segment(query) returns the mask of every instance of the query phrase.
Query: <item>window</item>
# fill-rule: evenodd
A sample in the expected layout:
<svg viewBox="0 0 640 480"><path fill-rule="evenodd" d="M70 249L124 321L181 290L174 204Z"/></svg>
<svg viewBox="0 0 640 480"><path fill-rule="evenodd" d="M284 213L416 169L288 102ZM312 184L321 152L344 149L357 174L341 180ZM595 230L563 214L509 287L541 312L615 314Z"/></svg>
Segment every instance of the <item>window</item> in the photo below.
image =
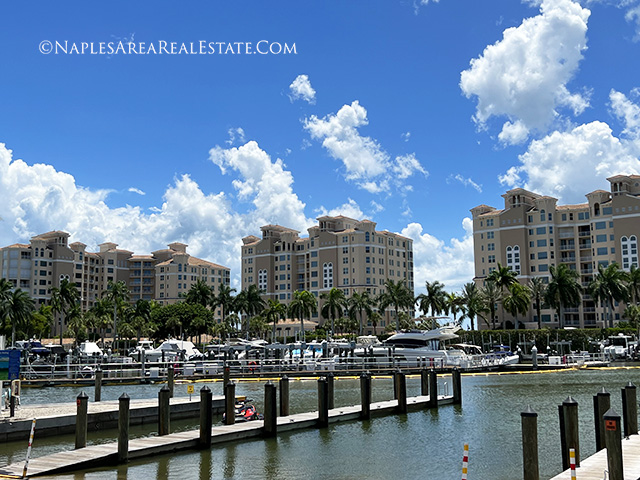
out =
<svg viewBox="0 0 640 480"><path fill-rule="evenodd" d="M369 232L365 232L365 242L369 242L370 240L370 234Z"/></svg>
<svg viewBox="0 0 640 480"><path fill-rule="evenodd" d="M263 291L267 291L268 284L267 275L267 269L263 269L258 271L258 288Z"/></svg>
<svg viewBox="0 0 640 480"><path fill-rule="evenodd" d="M596 235L596 242L600 243L602 242L606 242L607 240L607 235L605 234L598 234L600 235Z"/></svg>
<svg viewBox="0 0 640 480"><path fill-rule="evenodd" d="M492 231L488 232L487 233L487 239L494 239L494 232Z"/></svg>
<svg viewBox="0 0 640 480"><path fill-rule="evenodd" d="M548 264L542 264L538 266L538 271L541 272L547 272L548 270Z"/></svg>
<svg viewBox="0 0 640 480"><path fill-rule="evenodd" d="M545 221L545 211L543 208L540 212L540 220L541 222Z"/></svg>
<svg viewBox="0 0 640 480"><path fill-rule="evenodd" d="M546 252L539 252L538 254L538 258L539 260L543 259L547 259L548 255L548 253Z"/></svg>
<svg viewBox="0 0 640 480"><path fill-rule="evenodd" d="M489 243L487 246L487 250L490 251L495 251L495 243Z"/></svg>
<svg viewBox="0 0 640 480"><path fill-rule="evenodd" d="M328 262L330 263L324 263L323 266L323 288L327 289L329 288L333 288L333 267L332 263Z"/></svg>
<svg viewBox="0 0 640 480"><path fill-rule="evenodd" d="M348 254L348 247L343 247L342 252L344 254Z"/></svg>
<svg viewBox="0 0 640 480"><path fill-rule="evenodd" d="M621 245L622 267L623 269L629 271L632 265L638 266L638 252L637 237L633 235L629 237L623 236L621 239Z"/></svg>
<svg viewBox="0 0 640 480"><path fill-rule="evenodd" d="M545 239L540 239L538 240L537 241L537 247L546 247L547 245L547 240Z"/></svg>
<svg viewBox="0 0 640 480"><path fill-rule="evenodd" d="M520 251L519 246L508 246L506 249L507 267L509 268L517 274L520 274Z"/></svg>
<svg viewBox="0 0 640 480"><path fill-rule="evenodd" d="M495 255L489 255L488 258L488 263L495 263ZM484 261L484 258L483 259Z"/></svg>
<svg viewBox="0 0 640 480"><path fill-rule="evenodd" d="M491 227L494 226L494 220L492 219L488 219L487 222L487 227Z"/></svg>
<svg viewBox="0 0 640 480"><path fill-rule="evenodd" d="M606 229L606 222L596 222L595 225L595 229L597 230L602 229Z"/></svg>
<svg viewBox="0 0 640 480"><path fill-rule="evenodd" d="M546 234L546 227L538 227L536 230L536 234L541 235Z"/></svg>

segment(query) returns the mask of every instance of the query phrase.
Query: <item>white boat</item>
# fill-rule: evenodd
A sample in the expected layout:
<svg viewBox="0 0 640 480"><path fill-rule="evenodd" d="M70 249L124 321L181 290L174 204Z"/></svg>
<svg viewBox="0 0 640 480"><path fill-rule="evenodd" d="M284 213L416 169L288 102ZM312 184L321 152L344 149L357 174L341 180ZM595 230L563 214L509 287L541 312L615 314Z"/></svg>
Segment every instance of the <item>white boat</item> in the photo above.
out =
<svg viewBox="0 0 640 480"><path fill-rule="evenodd" d="M505 345L494 345L491 353L486 354L482 364L485 366L498 366L518 364L520 360L519 355L511 351L510 347Z"/></svg>
<svg viewBox="0 0 640 480"><path fill-rule="evenodd" d="M457 328L451 324L428 331L420 330L413 330L403 331L388 338L382 345L365 347L355 349L355 356L363 360L374 360L378 363L392 363L403 366L432 366L436 367L453 366L468 367L472 359L462 350L448 347L445 342L458 338L458 335L454 333Z"/></svg>
<svg viewBox="0 0 640 480"><path fill-rule="evenodd" d="M153 349L145 348L133 352L128 355L139 360L141 352L144 352L145 361L152 362L166 361L169 362L191 360L198 359L203 357L201 353L192 342L184 340L174 339L167 339L157 348Z"/></svg>
<svg viewBox="0 0 640 480"><path fill-rule="evenodd" d="M82 342L78 348L78 354L81 361L94 360L103 356L103 352L98 345L94 342L86 341Z"/></svg>

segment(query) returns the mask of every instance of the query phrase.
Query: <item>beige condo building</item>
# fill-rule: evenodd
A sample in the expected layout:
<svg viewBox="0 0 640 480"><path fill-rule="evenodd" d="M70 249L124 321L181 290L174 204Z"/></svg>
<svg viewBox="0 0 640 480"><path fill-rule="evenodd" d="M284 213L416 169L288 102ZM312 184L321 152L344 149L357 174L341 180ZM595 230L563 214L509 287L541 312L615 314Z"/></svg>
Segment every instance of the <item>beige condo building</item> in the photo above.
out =
<svg viewBox="0 0 640 480"><path fill-rule="evenodd" d="M307 290L318 298L318 311L311 318L321 324L325 322L319 314L323 302L320 295L334 287L342 289L348 298L355 292L368 291L373 297L384 291L385 280L404 281L413 294L414 287L412 239L387 231L377 231L375 222L368 220L358 220L342 216L324 216L318 218L318 224L308 229L308 237L301 238L298 231L278 225L261 226L262 238L251 235L243 238L242 255L242 288L246 289L254 283L264 293L262 298L277 300L286 305L290 302L295 291ZM379 334L390 321L395 321L394 311L388 310L377 327ZM374 333L370 322L363 327L366 334Z"/></svg>
<svg viewBox="0 0 640 480"><path fill-rule="evenodd" d="M220 284L230 285L230 268L191 256L186 251L187 245L176 242L168 245L167 249L155 251L148 255L134 255L131 251L119 249L117 244L108 242L100 244L98 252L87 252L85 243L77 242L69 244L69 232L53 231L32 237L29 244L14 244L0 249L0 275L16 287L29 292L37 306L50 303L51 288L60 286L63 279L74 282L80 294L81 309L86 312L99 300L110 282L124 281L129 290L131 304L140 299L154 300L162 306L180 301L197 280L205 281L217 294Z"/></svg>
<svg viewBox="0 0 640 480"><path fill-rule="evenodd" d="M592 280L599 264L606 266L614 261L627 271L634 265L638 267L638 239L640 235L640 175L617 175L607 179L610 183L610 191L599 190L586 194L586 203L571 205L557 205L557 199L518 188L508 191L503 195L505 208L498 210L484 204L471 209L473 218L475 281L481 288L490 273L497 268L498 263L515 271L520 282L525 284L533 277L539 276L548 281L550 266L563 263L580 274L580 284L586 288ZM564 309L564 327L599 328L606 327L606 311L585 293L579 306ZM560 324L552 309L544 309L541 313L542 326L557 328ZM538 317L532 308L525 317L517 318L527 328L537 328ZM616 305L614 316L615 321L621 320L625 305ZM498 308L498 326L502 321L503 310ZM505 321L514 323L513 317L505 312ZM488 328L481 321L480 328Z"/></svg>

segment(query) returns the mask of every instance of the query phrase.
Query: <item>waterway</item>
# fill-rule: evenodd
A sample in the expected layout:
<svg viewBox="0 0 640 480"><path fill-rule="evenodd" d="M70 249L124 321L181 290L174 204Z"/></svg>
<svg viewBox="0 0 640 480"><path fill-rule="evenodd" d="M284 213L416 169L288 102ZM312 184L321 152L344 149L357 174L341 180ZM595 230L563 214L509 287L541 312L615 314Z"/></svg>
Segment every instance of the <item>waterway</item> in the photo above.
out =
<svg viewBox="0 0 640 480"><path fill-rule="evenodd" d="M334 425L322 430L313 429L282 434L275 439L237 442L202 452L186 452L134 461L125 466L91 470L47 478L83 480L146 479L273 479L284 480L306 478L355 479L416 479L441 480L461 478L463 445L469 443L468 479L509 480L522 478L521 412L530 404L538 414L538 430L541 478L549 478L562 471L557 406L570 395L579 402L580 448L583 458L595 452L592 397L604 387L611 393L612 407L621 414L621 390L629 381L640 385L640 368L615 368L517 374L478 374L462 376L463 406L448 406L401 415L376 418L365 422L356 421ZM34 404L76 399L82 388L59 387L23 390L23 402ZM316 381L291 381L291 413L314 410L316 406ZM133 398L152 398L157 396L158 385L103 387L103 400L116 399L124 390ZM359 403L359 380L345 379L335 382L335 407ZM38 456L73 447L73 436L38 439L36 432L34 455ZM0 448L0 464L20 461L24 456L26 444L10 443ZM236 393L253 398L261 410L264 383L238 383ZM392 399L392 384L390 379L378 379L373 381L373 401ZM114 440L118 432L114 430L90 433L89 443L100 443ZM155 435L155 425L132 427L132 436ZM172 422L172 431L196 428L196 420ZM419 378L408 378L407 383L408 396L419 394ZM450 376L440 379L441 394L446 385L450 392ZM222 394L222 383L208 384L215 394ZM187 385L176 385L176 395L186 395ZM196 384L196 390L204 384Z"/></svg>

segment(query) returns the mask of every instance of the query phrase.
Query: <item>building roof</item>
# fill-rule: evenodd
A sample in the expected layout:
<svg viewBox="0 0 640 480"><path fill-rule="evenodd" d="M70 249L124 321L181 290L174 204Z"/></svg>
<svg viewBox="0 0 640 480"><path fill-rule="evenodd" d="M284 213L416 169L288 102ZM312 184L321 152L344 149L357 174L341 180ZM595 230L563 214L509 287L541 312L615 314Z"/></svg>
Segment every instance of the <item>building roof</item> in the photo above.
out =
<svg viewBox="0 0 640 480"><path fill-rule="evenodd" d="M589 205L588 203L583 203L583 204L563 205L561 205L557 206L557 210L577 210L588 209Z"/></svg>
<svg viewBox="0 0 640 480"><path fill-rule="evenodd" d="M67 232L55 230L33 236L32 239L41 239L58 236L62 235L63 236L69 237L71 235Z"/></svg>
<svg viewBox="0 0 640 480"><path fill-rule="evenodd" d="M28 248L31 246L27 244L14 243L16 244L9 245L3 248Z"/></svg>
<svg viewBox="0 0 640 480"><path fill-rule="evenodd" d="M275 231L285 232L300 233L299 231L286 227L279 225L269 224L261 227L261 231L268 230L277 230Z"/></svg>

